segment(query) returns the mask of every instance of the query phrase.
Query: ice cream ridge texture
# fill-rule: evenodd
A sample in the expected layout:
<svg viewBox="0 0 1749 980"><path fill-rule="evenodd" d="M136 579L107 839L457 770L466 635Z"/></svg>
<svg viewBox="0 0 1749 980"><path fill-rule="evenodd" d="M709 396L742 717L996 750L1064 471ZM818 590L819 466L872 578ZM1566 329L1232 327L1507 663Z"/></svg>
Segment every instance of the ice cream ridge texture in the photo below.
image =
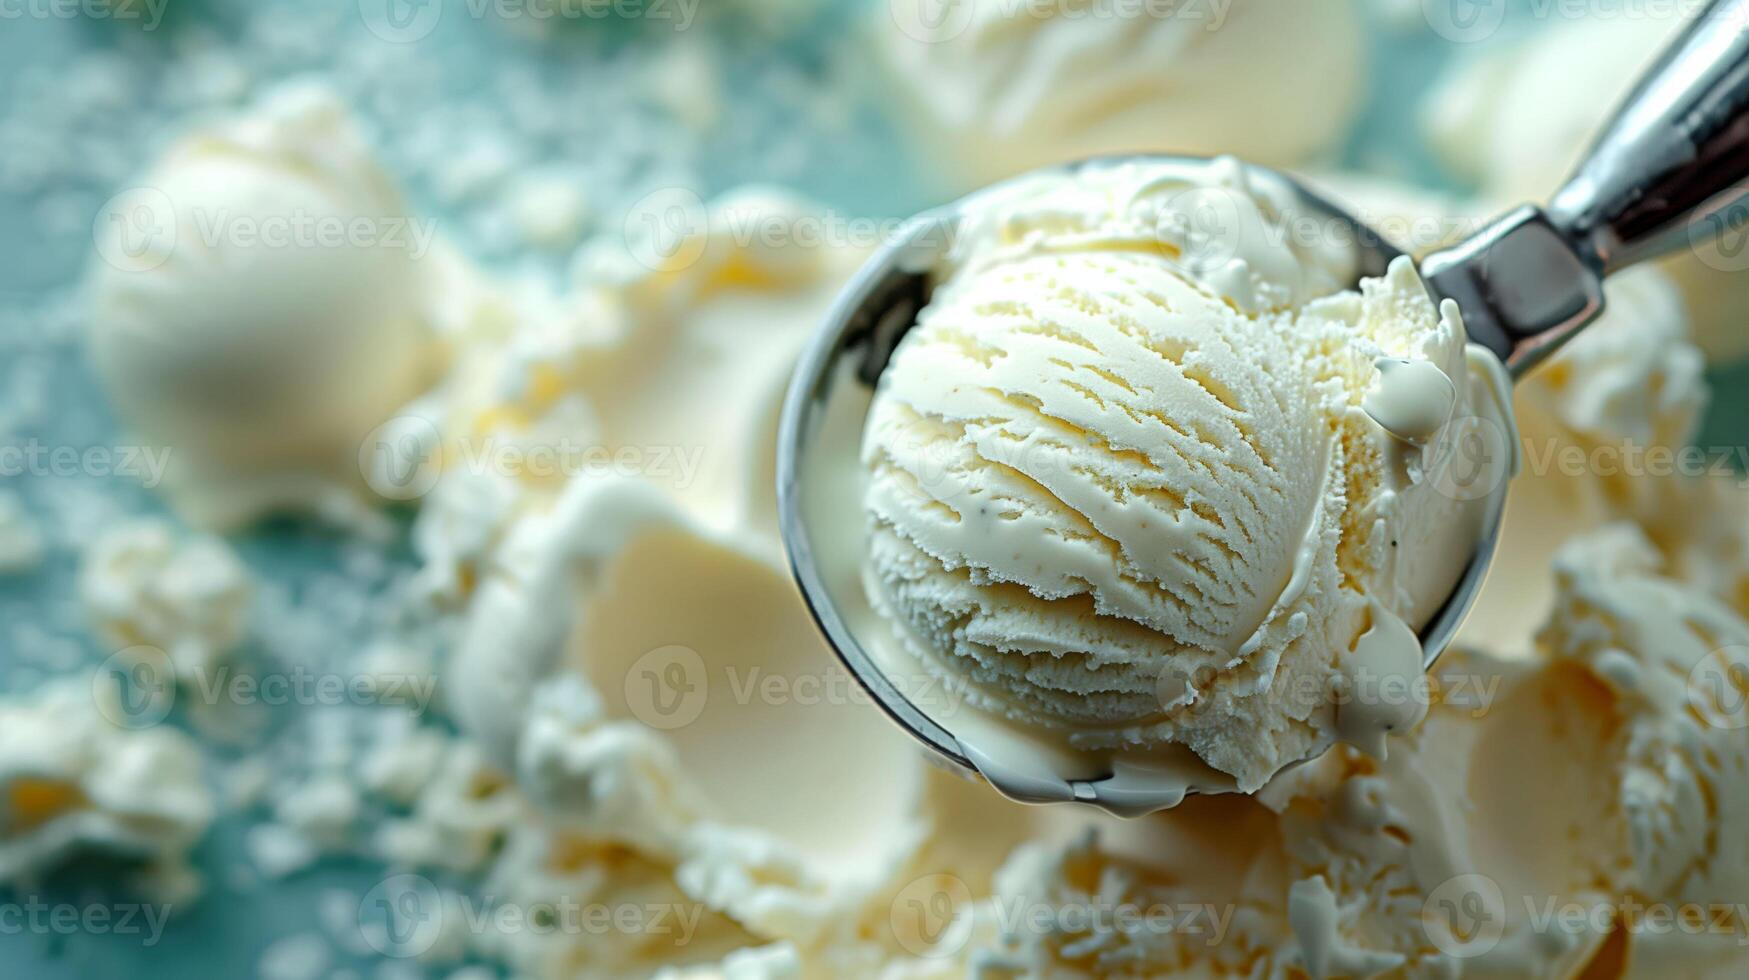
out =
<svg viewBox="0 0 1749 980"><path fill-rule="evenodd" d="M1227 159L1208 164L1117 162L1015 181L973 200L939 276L939 285L881 379L863 436L868 592L894 630L887 667L965 683L972 709L947 727L982 725L984 743L1009 747L972 760L1000 788L1048 799L1053 779L1105 779L1129 800L1112 808L1149 810L1173 803L1187 790L1252 792L1283 768L1342 740L1382 756L1385 734L1411 727L1427 709L1419 631L1444 605L1484 538L1511 466L1511 417L1503 368L1487 352L1470 346L1456 305L1435 303L1407 258L1357 287L1351 238L1300 217L1292 190Z"/></svg>

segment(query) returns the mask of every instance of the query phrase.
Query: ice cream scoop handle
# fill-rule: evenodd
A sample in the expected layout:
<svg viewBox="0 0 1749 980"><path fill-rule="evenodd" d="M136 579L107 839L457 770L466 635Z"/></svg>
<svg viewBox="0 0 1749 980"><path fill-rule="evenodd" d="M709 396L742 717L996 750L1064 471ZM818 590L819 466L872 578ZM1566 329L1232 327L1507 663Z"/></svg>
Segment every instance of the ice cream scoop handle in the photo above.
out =
<svg viewBox="0 0 1749 980"><path fill-rule="evenodd" d="M1749 208L1738 202L1749 172L1749 0L1714 0L1640 82L1571 179L1546 208L1552 222L1603 276L1635 263L1669 253L1689 243L1703 244L1749 219Z"/></svg>
<svg viewBox="0 0 1749 980"><path fill-rule="evenodd" d="M1574 174L1546 208L1526 206L1513 211L1466 242L1426 257L1421 269L1435 295L1457 302L1472 340L1493 350L1518 377L1531 370L1603 310L1602 278L1625 267L1687 246L1698 248L1722 237L1722 247L1749 247L1749 130L1749 0L1714 0L1643 78Z"/></svg>

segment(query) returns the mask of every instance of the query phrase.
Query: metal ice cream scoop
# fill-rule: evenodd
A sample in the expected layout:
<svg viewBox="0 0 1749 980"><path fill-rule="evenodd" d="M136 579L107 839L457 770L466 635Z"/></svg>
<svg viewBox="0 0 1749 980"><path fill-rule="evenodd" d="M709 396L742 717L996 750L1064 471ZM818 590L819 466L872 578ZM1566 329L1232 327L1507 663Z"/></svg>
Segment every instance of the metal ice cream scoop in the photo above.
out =
<svg viewBox="0 0 1749 980"><path fill-rule="evenodd" d="M1515 379L1524 375L1604 311L1603 279L1621 269L1689 245L1700 246L1749 218L1749 141L1749 0L1715 0L1642 80L1573 176L1545 207L1520 206L1465 242L1423 259L1420 270L1435 298L1456 300L1471 340L1495 354ZM976 747L961 743L916 697L884 674L858 635L872 628L860 577L848 572L860 562L861 499L854 484L821 460L832 453L854 455L872 390L898 344L928 302L952 231L980 194L917 216L867 263L839 298L800 361L782 416L776 472L782 530L794 574L821 629L845 665L890 717L945 760L973 772ZM1358 247L1358 277L1379 276L1401 253L1375 231L1287 176L1252 166L1251 180L1294 192L1306 217L1349 234ZM1476 598L1495 547L1502 514L1496 507L1491 524L1449 600L1419 633L1428 666L1446 648ZM1188 158L1148 157L1186 168L1213 164ZM1073 799L1096 800L1092 785L1074 785Z"/></svg>

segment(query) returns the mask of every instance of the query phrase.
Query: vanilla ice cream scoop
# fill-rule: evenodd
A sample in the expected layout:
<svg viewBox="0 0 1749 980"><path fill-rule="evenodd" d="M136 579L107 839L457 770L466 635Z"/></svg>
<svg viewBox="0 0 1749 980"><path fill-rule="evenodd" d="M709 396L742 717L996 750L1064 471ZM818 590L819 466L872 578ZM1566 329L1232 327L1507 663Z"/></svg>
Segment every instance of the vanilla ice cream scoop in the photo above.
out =
<svg viewBox="0 0 1749 980"><path fill-rule="evenodd" d="M433 231L413 217L340 99L320 83L300 81L273 90L247 112L180 138L134 189L117 197L100 226L91 278L90 354L105 389L131 428L174 453L164 483L177 510L197 524L225 528L280 510L334 511L359 490L361 449L374 429L425 388L441 355L432 309L443 275L427 258Z"/></svg>
<svg viewBox="0 0 1749 980"><path fill-rule="evenodd" d="M1341 737L1381 755L1384 731L1409 727L1424 706L1407 697L1393 711L1337 710L1345 663L1411 679L1424 669L1415 633L1439 610L1476 552L1498 485L1474 496L1450 492L1423 448L1451 420L1479 417L1504 432L1507 400L1482 357L1470 360L1456 307L1438 308L1405 257L1352 293L1329 273L1334 255L1244 234L1209 262L1210 243L1177 243L1159 219L1182 201L1221 198L1236 227L1258 230L1282 219L1276 204L1230 159L1192 174L1162 163L1132 163L1032 179L985 203L990 220L966 223L932 299L880 378L863 438L870 604L901 631L888 670L964 682L973 705L995 721L1047 734L1060 748L1145 763L1187 748L1204 786L1228 779L1250 792L1282 767Z"/></svg>
<svg viewBox="0 0 1749 980"><path fill-rule="evenodd" d="M1447 643L1481 583L1515 452L1506 376L1528 370L1602 311L1602 277L1673 246L1670 234L1722 208L1749 155L1749 36L1730 29L1749 9L1731 0L1689 30L1549 209L1522 208L1417 268L1381 237L1283 175L1232 161L1161 157L1098 160L1029 174L913 220L853 281L799 366L780 432L779 492L786 544L809 604L837 652L892 717L939 753L1023 802L1082 801L1127 815L1173 806L1188 792L1254 791L1278 771L1343 740L1377 756L1426 709L1420 673Z"/></svg>

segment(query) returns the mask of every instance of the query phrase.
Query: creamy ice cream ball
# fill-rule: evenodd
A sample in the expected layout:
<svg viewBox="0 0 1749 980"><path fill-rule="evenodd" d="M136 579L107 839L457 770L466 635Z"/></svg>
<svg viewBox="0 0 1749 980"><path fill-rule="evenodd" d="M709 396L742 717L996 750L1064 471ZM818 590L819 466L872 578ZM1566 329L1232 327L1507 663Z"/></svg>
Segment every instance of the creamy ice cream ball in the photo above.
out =
<svg viewBox="0 0 1749 980"><path fill-rule="evenodd" d="M983 0L944 5L932 0L895 0L882 6L877 31L880 55L913 119L931 143L944 150L961 183L975 186L1055 162L1108 153L1154 151L1207 155L1229 153L1269 166L1299 163L1340 143L1356 111L1366 71L1361 19L1352 1L1238 0L1230 4L1013 3Z"/></svg>
<svg viewBox="0 0 1749 980"><path fill-rule="evenodd" d="M1510 429L1499 376L1469 354L1456 306L1435 307L1407 259L1357 291L1343 291L1339 249L1297 244L1291 235L1241 234L1216 256L1162 213L1215 192L1249 229L1279 228L1287 206L1255 187L1237 163L1202 173L1136 164L1026 180L978 206L990 213L967 223L942 283L882 377L864 433L869 592L924 668L965 679L982 708L1028 729L1054 732L1075 749L1148 753L1176 742L1251 790L1284 765L1341 737L1383 751L1329 696L1344 669L1387 670L1370 659L1388 637L1396 670L1419 676L1423 663L1413 632L1433 617L1470 561L1497 485L1480 495L1457 492L1432 465L1437 432L1453 419L1483 416L1499 437ZM1415 708L1398 703L1406 717L1370 721L1406 727Z"/></svg>
<svg viewBox="0 0 1749 980"><path fill-rule="evenodd" d="M295 85L272 94L242 118L181 138L99 224L89 345L97 370L125 422L150 440L173 449L173 494L195 517L220 515L226 482L321 477L358 480L358 449L366 435L425 385L433 342L424 311L421 261L430 245L429 226L409 217L405 204L336 97L317 85Z"/></svg>
<svg viewBox="0 0 1749 980"><path fill-rule="evenodd" d="M1242 337L1248 321L1190 282L1162 273L1157 258L1124 254L1072 253L1016 260L967 280L937 300L894 361L869 428L873 554L889 599L935 641L961 653L973 678L1025 706L1078 724L1144 717L1157 706L1154 689L1164 651L1191 667L1218 668L1254 634L1282 590L1278 570L1292 567L1303 547L1327 552L1335 543L1307 530L1335 528L1337 517L1314 474L1323 473L1331 447L1326 440L1303 437L1322 425L1314 380L1288 368L1296 352L1286 336L1266 330ZM943 559L967 574L942 578ZM1032 653L1016 665L1002 651ZM1243 480L1245 495L1222 489Z"/></svg>

